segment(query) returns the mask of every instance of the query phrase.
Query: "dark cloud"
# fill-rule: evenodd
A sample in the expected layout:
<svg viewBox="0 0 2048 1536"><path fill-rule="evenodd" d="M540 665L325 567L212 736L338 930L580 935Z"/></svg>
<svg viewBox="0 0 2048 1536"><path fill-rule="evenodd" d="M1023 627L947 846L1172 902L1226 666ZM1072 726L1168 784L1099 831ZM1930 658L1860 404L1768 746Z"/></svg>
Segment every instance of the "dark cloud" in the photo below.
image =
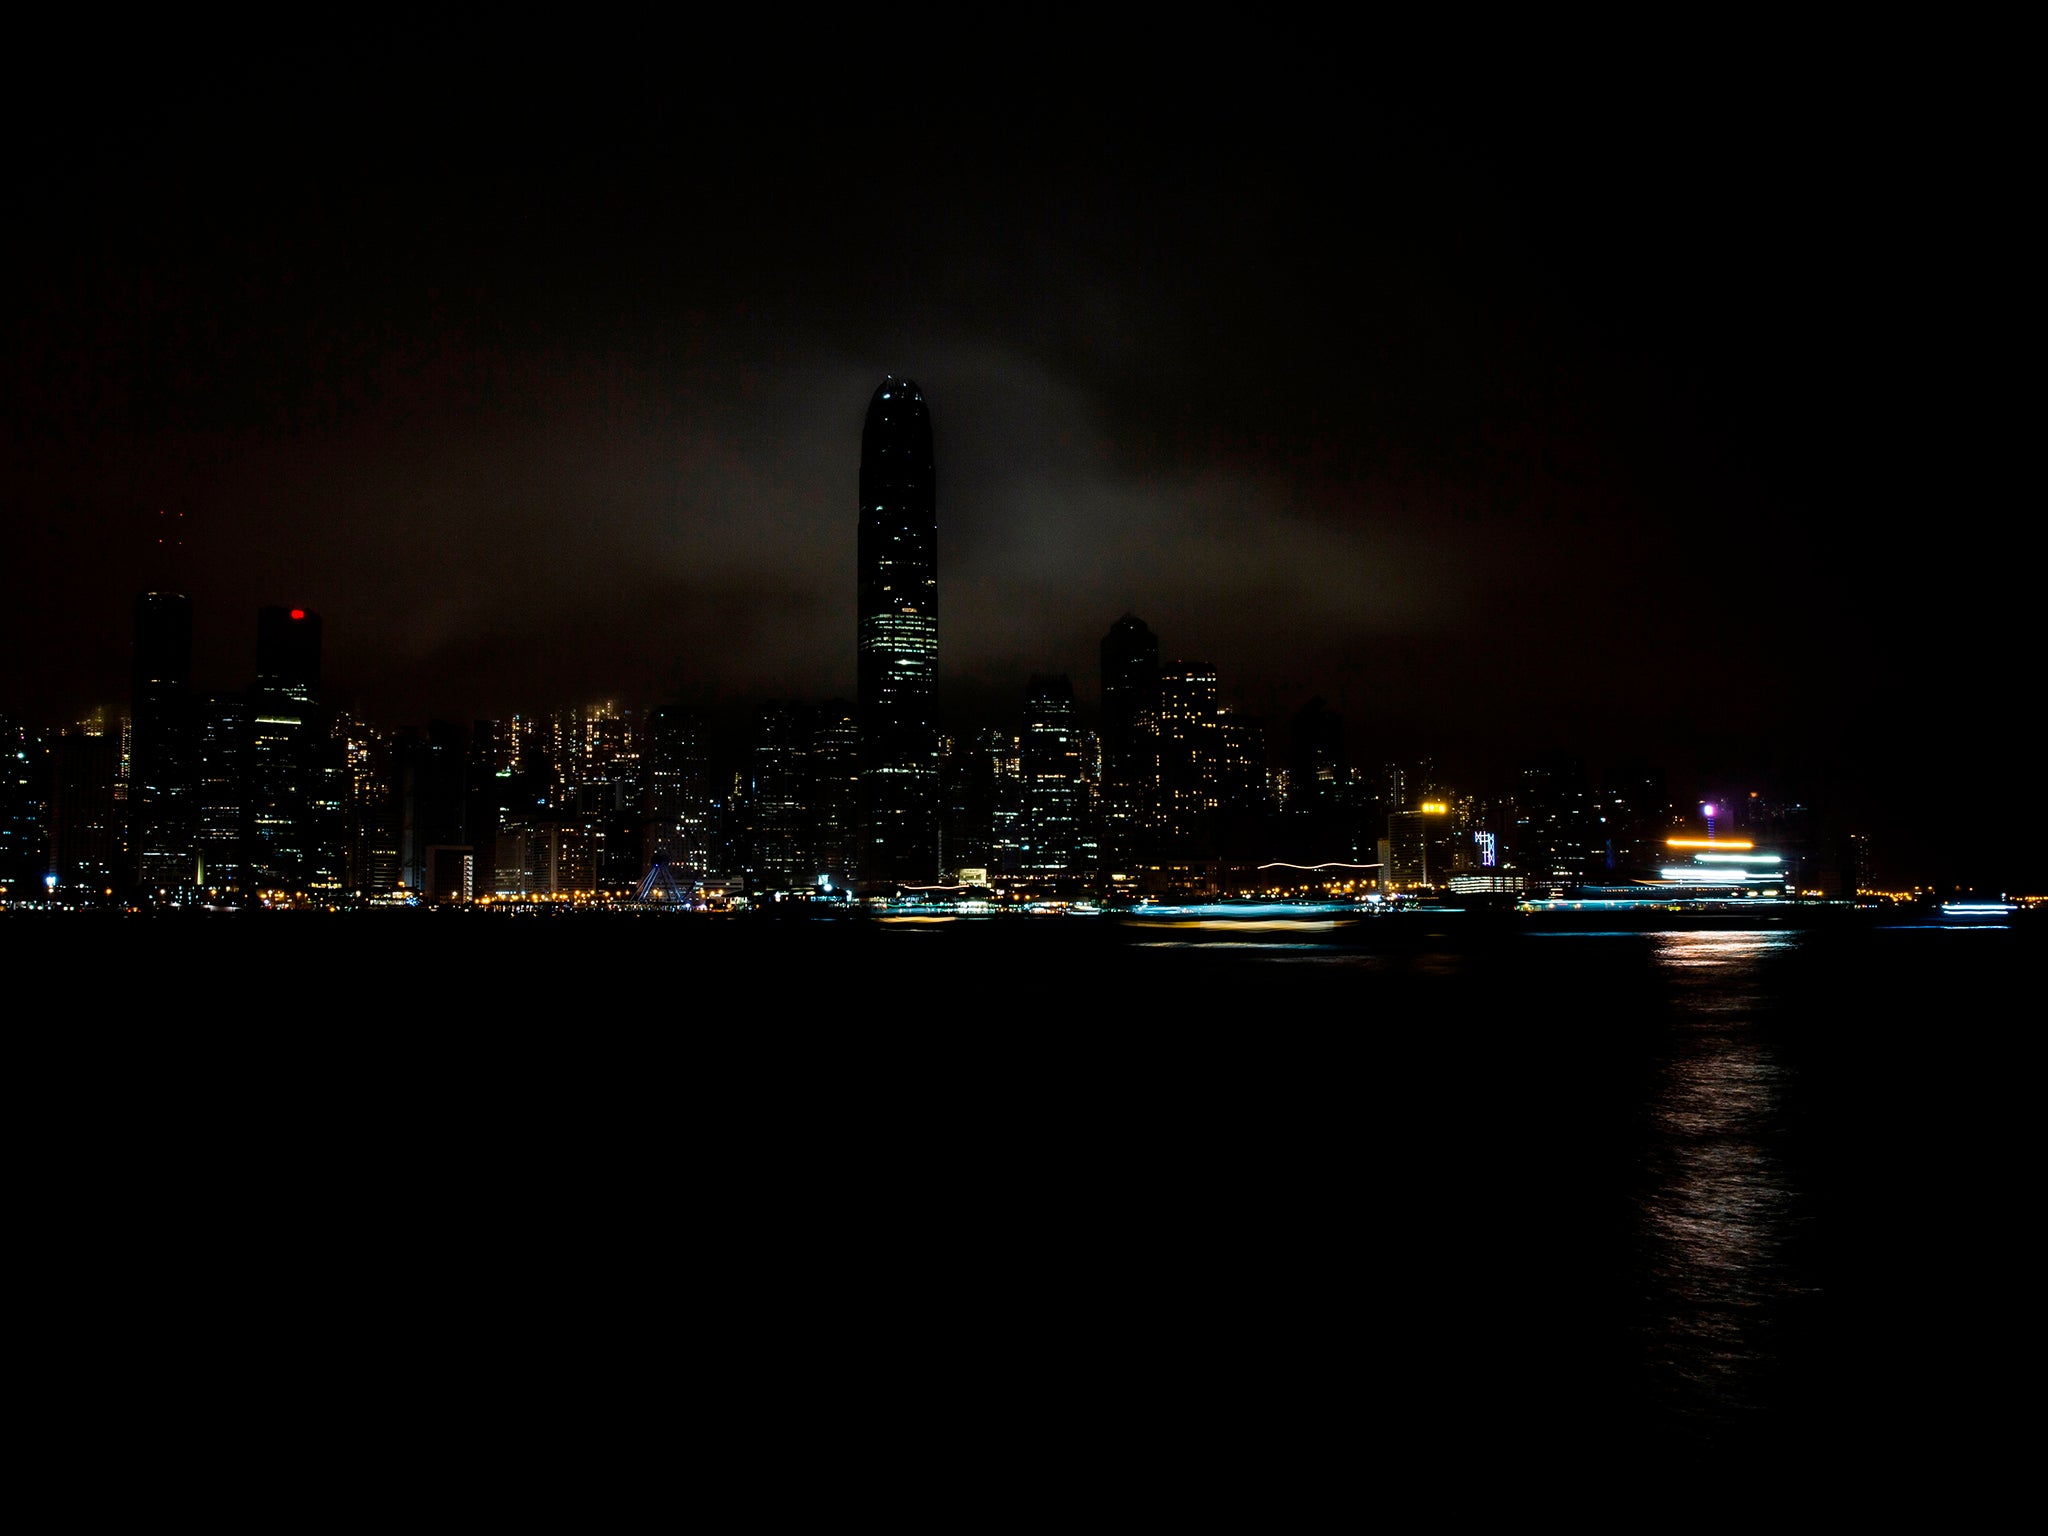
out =
<svg viewBox="0 0 2048 1536"><path fill-rule="evenodd" d="M1530 114L1291 91L1272 84L1243 97L1058 112L932 101L902 125L777 104L629 108L588 100L490 117L465 100L328 122L289 110L265 133L231 100L178 116L26 128L0 386L8 529L5 706L37 718L121 697L131 592L168 579L195 593L208 683L244 681L257 605L290 597L324 612L332 675L378 716L460 715L623 696L850 692L854 502L861 411L884 372L917 377L933 404L939 460L943 687L975 708L1050 668L1090 681L1099 635L1126 608L1149 619L1169 653L1210 661L1244 705L1276 717L1321 692L1375 741L1494 748L1580 738L1737 766L1792 761L1847 780L1857 737L1811 723L1816 692L1852 714L1929 687L1920 647L1892 626L1997 625L2018 594L2013 563L1898 534L1913 520L1995 514L1997 434L2015 430L1962 335L1994 313L2008 265L1985 161L1963 172L1866 113L1860 131L1759 104L1735 125L1637 98ZM167 566L150 529L157 508L187 515L186 545ZM1982 693L1939 706L1960 730Z"/></svg>

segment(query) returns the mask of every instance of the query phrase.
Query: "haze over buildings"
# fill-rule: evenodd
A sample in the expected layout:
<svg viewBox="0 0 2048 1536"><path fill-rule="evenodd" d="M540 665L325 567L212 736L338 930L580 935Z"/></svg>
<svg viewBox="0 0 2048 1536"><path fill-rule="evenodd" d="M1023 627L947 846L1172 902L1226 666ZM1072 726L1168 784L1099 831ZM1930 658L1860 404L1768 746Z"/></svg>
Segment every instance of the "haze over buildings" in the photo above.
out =
<svg viewBox="0 0 2048 1536"><path fill-rule="evenodd" d="M87 116L9 107L21 155L0 378L10 552L0 613L0 710L37 726L129 708L134 594L190 598L194 697L247 692L250 612L283 599L325 616L323 697L379 723L502 720L613 699L621 710L687 705L731 738L771 700L855 702L857 406L895 368L940 402L948 618L932 725L960 741L1017 709L1031 676L1068 676L1082 726L1116 732L1090 681L1107 624L1140 614L1176 659L1213 667L1219 705L1265 725L1269 758L1306 702L1321 697L1361 761L1438 757L1461 784L1509 782L1528 754L1647 759L1702 794L1742 785L1836 812L1935 879L2008 867L1954 842L1936 811L2031 763L2011 684L2026 605L2014 402L1978 349L2014 329L2013 202L1991 146L2024 141L1967 111L1924 123L1833 68L1759 84L1741 60L1742 110L1698 112L1681 91L1548 81L1540 96L1376 97L1269 35L1259 76L1318 85L1115 107L1092 95L1050 123L941 97L919 107L918 153L878 162L837 106L747 113L681 92L646 110L602 100L527 112L437 89L359 115L309 112L310 92L107 102ZM2042 834L2023 818L1998 841L2039 869Z"/></svg>
<svg viewBox="0 0 2048 1536"><path fill-rule="evenodd" d="M1568 901L1606 906L1854 897L1871 886L1868 842L1806 806L1757 791L1696 806L1675 803L1661 771L1631 759L1596 766L1562 755L1529 759L1512 783L1461 781L1430 756L1362 762L1347 752L1345 721L1317 696L1293 712L1285 743L1224 701L1215 665L1167 657L1146 621L1125 612L1099 642L1099 731L1081 712L1068 674L1031 673L1000 714L969 733L941 733L933 719L939 660L936 459L930 404L915 383L891 375L873 391L859 443L857 704L786 699L755 706L721 750L712 721L684 704L618 705L390 730L323 699L322 615L302 607L265 606L256 613L253 680L245 693L195 695L190 685L191 602L181 594L145 591L135 601L131 711L36 731L0 718L0 743L14 767L0 795L0 899L191 904L626 899L718 907L873 898L1082 902L1259 896Z"/></svg>

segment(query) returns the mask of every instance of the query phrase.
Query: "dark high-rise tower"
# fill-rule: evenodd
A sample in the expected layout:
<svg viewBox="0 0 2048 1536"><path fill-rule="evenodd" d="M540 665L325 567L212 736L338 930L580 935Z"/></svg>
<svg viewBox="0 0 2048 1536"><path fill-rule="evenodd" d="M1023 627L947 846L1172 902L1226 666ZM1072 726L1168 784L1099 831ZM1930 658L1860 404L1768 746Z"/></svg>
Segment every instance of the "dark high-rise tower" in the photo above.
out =
<svg viewBox="0 0 2048 1536"><path fill-rule="evenodd" d="M192 660L192 604L183 594L146 590L135 601L131 708L132 736L128 806L139 881L147 892L191 886L195 872L193 823L196 775L190 688Z"/></svg>
<svg viewBox="0 0 2048 1536"><path fill-rule="evenodd" d="M1157 763L1143 726L1153 720L1159 697L1158 639L1144 622L1128 612L1120 618L1101 642L1102 756L1102 798L1105 842L1113 860L1127 860L1133 853L1156 787Z"/></svg>
<svg viewBox="0 0 2048 1536"><path fill-rule="evenodd" d="M258 889L301 890L339 884L337 855L341 804L331 790L334 764L315 713L320 684L321 620L306 609L266 606L258 611L256 681L249 695L248 730L244 753L247 879Z"/></svg>
<svg viewBox="0 0 2048 1536"><path fill-rule="evenodd" d="M805 796L807 725L800 708L772 703L760 711L745 769L746 806L744 820L749 886L768 890L810 885L816 876L808 867L805 831L806 811Z"/></svg>
<svg viewBox="0 0 2048 1536"><path fill-rule="evenodd" d="M857 670L863 872L869 882L931 883L937 876L938 745L934 719L934 690L937 644L935 476L931 420L923 395L914 382L891 377L882 382L871 399L863 431L859 491Z"/></svg>
<svg viewBox="0 0 2048 1536"><path fill-rule="evenodd" d="M1319 695L1306 704L1293 716L1287 810L1301 816L1329 815L1343 798L1346 782L1341 717L1328 709Z"/></svg>
<svg viewBox="0 0 2048 1536"><path fill-rule="evenodd" d="M193 811L196 885L212 895L233 897L243 892L247 883L247 808L249 791L247 765L250 752L248 699L241 693L207 693L194 700L194 754L196 774Z"/></svg>
<svg viewBox="0 0 2048 1536"><path fill-rule="evenodd" d="M807 781L807 819L811 858L817 875L828 876L842 893L854 884L860 864L859 815L859 733L855 712L844 700L831 700L817 707L812 716Z"/></svg>
<svg viewBox="0 0 2048 1536"><path fill-rule="evenodd" d="M256 693L279 696L296 703L311 703L319 697L320 685L321 619L305 609L268 606L259 609Z"/></svg>
<svg viewBox="0 0 2048 1536"><path fill-rule="evenodd" d="M1033 675L1028 688L1019 753L1022 785L1020 871L1045 884L1081 875L1085 828L1086 788L1082 766L1080 733L1074 721L1074 698L1070 680L1063 675Z"/></svg>
<svg viewBox="0 0 2048 1536"><path fill-rule="evenodd" d="M677 871L679 878L695 881L706 877L713 871L713 828L716 817L705 721L694 713L674 704L657 708L649 714L644 779L643 869L661 861Z"/></svg>

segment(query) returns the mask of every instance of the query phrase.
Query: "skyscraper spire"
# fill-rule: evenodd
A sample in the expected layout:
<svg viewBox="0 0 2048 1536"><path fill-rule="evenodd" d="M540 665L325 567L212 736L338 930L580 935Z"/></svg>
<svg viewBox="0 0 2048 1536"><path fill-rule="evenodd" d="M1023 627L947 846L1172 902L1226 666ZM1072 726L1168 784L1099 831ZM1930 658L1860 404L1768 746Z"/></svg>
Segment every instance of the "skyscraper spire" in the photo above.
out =
<svg viewBox="0 0 2048 1536"><path fill-rule="evenodd" d="M868 883L931 883L939 874L937 845L938 759L934 706L937 635L935 478L931 418L923 396L915 382L890 376L878 387L869 404L863 431L859 491L857 668L863 874Z"/></svg>

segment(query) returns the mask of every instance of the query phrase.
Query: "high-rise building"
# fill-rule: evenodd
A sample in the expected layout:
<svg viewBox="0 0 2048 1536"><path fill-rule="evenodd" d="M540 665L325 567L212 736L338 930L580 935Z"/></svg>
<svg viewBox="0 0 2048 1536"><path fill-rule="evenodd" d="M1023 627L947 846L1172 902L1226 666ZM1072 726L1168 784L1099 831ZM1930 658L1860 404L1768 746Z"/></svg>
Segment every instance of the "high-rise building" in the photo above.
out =
<svg viewBox="0 0 2048 1536"><path fill-rule="evenodd" d="M1266 846L1270 838L1264 723L1219 706L1217 713L1218 733L1216 851L1225 856L1244 857Z"/></svg>
<svg viewBox="0 0 2048 1536"><path fill-rule="evenodd" d="M474 848L467 840L470 824L467 801L467 733L450 722L432 721L424 738L415 732L403 736L396 744L397 791L401 882L406 889L426 895L433 890L436 876L435 849Z"/></svg>
<svg viewBox="0 0 2048 1536"><path fill-rule="evenodd" d="M995 754L989 743L1004 734L991 730L971 739L943 739L941 765L943 858L946 879L960 879L962 869L987 871L994 859L993 826L995 811Z"/></svg>
<svg viewBox="0 0 2048 1536"><path fill-rule="evenodd" d="M1067 675L1033 675L1028 685L1019 751L1021 814L1019 828L1019 872L1045 885L1082 875L1086 798L1080 735L1075 723L1073 690Z"/></svg>
<svg viewBox="0 0 2048 1536"><path fill-rule="evenodd" d="M1342 720L1319 696L1312 699L1293 716L1288 782L1288 812L1297 815L1328 815L1339 807L1345 796L1346 783Z"/></svg>
<svg viewBox="0 0 2048 1536"><path fill-rule="evenodd" d="M139 882L146 893L191 887L194 875L194 806L196 786L194 728L190 688L192 661L192 604L184 594L149 591L137 595L134 610L128 814Z"/></svg>
<svg viewBox="0 0 2048 1536"><path fill-rule="evenodd" d="M269 606L259 609L256 692L280 695L303 705L317 700L320 688L321 643L322 629L320 615L301 608Z"/></svg>
<svg viewBox="0 0 2048 1536"><path fill-rule="evenodd" d="M1377 813L1377 796L1360 793L1359 772L1345 760L1343 721L1320 697L1314 697L1293 715L1290 726L1288 767L1285 773L1284 817L1278 829L1282 857L1305 863L1355 859L1359 850L1362 811L1369 807ZM1362 844L1369 849L1378 831L1368 831ZM1367 826L1384 819L1374 813L1366 818Z"/></svg>
<svg viewBox="0 0 2048 1536"><path fill-rule="evenodd" d="M889 377L878 387L869 404L862 436L857 589L857 665L863 874L870 883L931 883L938 874L938 750L933 705L937 654L936 509L932 427L926 401L915 382Z"/></svg>
<svg viewBox="0 0 2048 1536"><path fill-rule="evenodd" d="M1516 800L1515 829L1515 858L1517 869L1526 874L1532 888L1568 889L1576 886L1593 860L1596 824L1583 766L1576 758L1550 757L1522 769Z"/></svg>
<svg viewBox="0 0 2048 1536"><path fill-rule="evenodd" d="M1382 885L1387 890L1414 890L1447 884L1451 872L1454 835L1448 801L1422 801L1415 810L1398 811L1389 815L1382 867Z"/></svg>
<svg viewBox="0 0 2048 1536"><path fill-rule="evenodd" d="M1665 860L1664 838L1671 832L1673 819L1664 771L1638 757L1610 765L1602 778L1603 789L1594 808L1593 826L1597 834L1591 849L1594 866L1603 880L1653 870Z"/></svg>
<svg viewBox="0 0 2048 1536"><path fill-rule="evenodd" d="M649 868L658 861L679 872L678 877L699 881L714 872L714 824L716 816L705 721L693 712L676 705L658 707L649 714L644 781L645 819L642 863Z"/></svg>
<svg viewBox="0 0 2048 1536"><path fill-rule="evenodd" d="M1022 873L1023 823L1023 789L1021 744L1017 735L1006 730L991 728L978 737L978 746L986 755L989 766L988 793L988 857L995 870L1006 877Z"/></svg>
<svg viewBox="0 0 2048 1536"><path fill-rule="evenodd" d="M854 710L843 700L833 699L817 707L812 714L807 785L808 842L816 874L830 878L836 888L850 888L859 868L858 798L859 788L858 726Z"/></svg>
<svg viewBox="0 0 2048 1536"><path fill-rule="evenodd" d="M123 881L118 794L120 754L119 731L109 731L103 718L96 717L64 732L53 746L50 812L50 866L64 892L90 899L112 895L118 882Z"/></svg>
<svg viewBox="0 0 2048 1536"><path fill-rule="evenodd" d="M768 704L758 714L745 768L746 785L744 827L747 847L746 870L751 888L774 890L810 885L814 879L805 839L807 814L805 793L807 726L800 708L785 704Z"/></svg>
<svg viewBox="0 0 2048 1536"><path fill-rule="evenodd" d="M317 705L320 686L321 622L318 615L300 607L266 606L259 610L255 685L250 692L245 761L246 878L257 889L338 891L344 866L346 754L335 751Z"/></svg>
<svg viewBox="0 0 2048 1536"><path fill-rule="evenodd" d="M30 736L16 720L0 712L0 901L40 895L48 865L44 803L37 782L47 777L47 754L37 750L32 757Z"/></svg>
<svg viewBox="0 0 2048 1536"><path fill-rule="evenodd" d="M1153 724L1153 747L1157 770L1152 826L1165 848L1177 857L1200 853L1208 839L1211 815L1219 806L1223 735L1217 701L1217 674L1212 666L1179 661L1160 671L1158 704Z"/></svg>
<svg viewBox="0 0 2048 1536"><path fill-rule="evenodd" d="M589 834L596 889L618 892L636 890L647 868L644 859L643 779L639 735L632 711L619 709L609 701L587 707L579 724L582 744L572 792L563 799L583 819ZM473 828L473 835L483 837L483 831Z"/></svg>
<svg viewBox="0 0 2048 1536"><path fill-rule="evenodd" d="M1130 857L1156 782L1157 764L1141 722L1149 722L1157 706L1159 687L1159 653L1157 637L1142 620L1127 612L1112 627L1100 644L1102 719L1101 742L1101 801L1105 849L1114 861Z"/></svg>
<svg viewBox="0 0 2048 1536"><path fill-rule="evenodd" d="M342 728L349 775L348 888L362 896L382 896L400 887L400 813L393 737L359 720L349 719Z"/></svg>
<svg viewBox="0 0 2048 1536"><path fill-rule="evenodd" d="M249 709L241 693L208 693L197 698L194 705L196 782L194 801L194 880L209 899L231 899L242 894L246 883L247 762L249 751Z"/></svg>
<svg viewBox="0 0 2048 1536"><path fill-rule="evenodd" d="M493 889L498 896L566 896L591 887L593 877L588 864L589 848L580 823L551 812L543 814L512 814L502 819L494 838Z"/></svg>

